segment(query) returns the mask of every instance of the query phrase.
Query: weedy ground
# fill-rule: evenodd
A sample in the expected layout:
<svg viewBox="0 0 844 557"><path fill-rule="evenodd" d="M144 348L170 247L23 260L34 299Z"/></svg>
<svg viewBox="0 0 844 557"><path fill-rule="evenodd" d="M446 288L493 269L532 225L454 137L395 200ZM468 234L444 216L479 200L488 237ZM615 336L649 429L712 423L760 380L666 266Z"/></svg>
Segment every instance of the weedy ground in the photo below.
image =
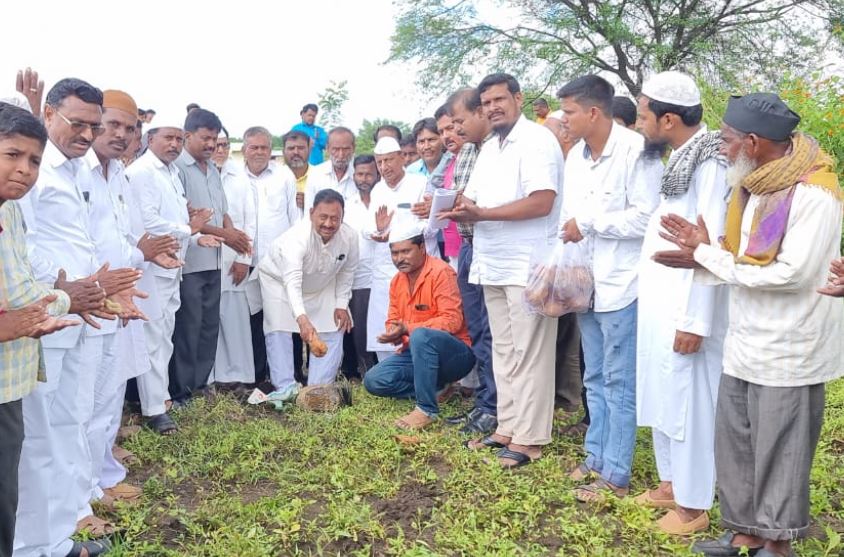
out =
<svg viewBox="0 0 844 557"><path fill-rule="evenodd" d="M673 539L657 532L652 525L658 513L636 507L630 500L609 501L599 506L585 506L575 501L567 473L583 456L580 442L557 437L541 460L517 471L502 471L490 452L471 452L462 447L462 435L442 423L419 435L416 445L397 442L393 419L410 409L410 403L375 399L356 386L354 405L333 414L314 414L290 407L283 412L247 406L227 394L199 401L175 415L181 429L177 436L163 437L144 430L124 444L140 458L127 480L145 488L141 505L121 508L111 517L121 530L111 556L406 556L604 556L688 555L691 540ZM844 555L844 380L828 386L826 419L812 477L813 536L796 547L802 557ZM633 493L656 484L649 431L640 430L634 466ZM444 416L462 410L460 401L444 407ZM717 508L709 535L719 535ZM560 425L577 418L560 415Z"/></svg>

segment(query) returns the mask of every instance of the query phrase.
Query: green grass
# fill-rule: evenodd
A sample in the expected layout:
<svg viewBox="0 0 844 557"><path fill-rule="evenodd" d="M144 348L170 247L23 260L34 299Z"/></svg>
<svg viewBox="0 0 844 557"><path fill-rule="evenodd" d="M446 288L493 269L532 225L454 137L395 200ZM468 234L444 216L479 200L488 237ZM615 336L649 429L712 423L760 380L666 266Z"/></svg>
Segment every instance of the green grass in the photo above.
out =
<svg viewBox="0 0 844 557"><path fill-rule="evenodd" d="M419 435L420 443L411 446L397 444L392 420L407 411L411 403L372 398L357 387L354 406L330 415L308 413L291 407L283 413L242 405L226 395L209 402L202 400L176 415L182 431L174 437L163 437L144 431L125 443L143 462L134 468L128 480L145 487L142 505L120 509L112 518L122 530L112 555L116 557L144 555L179 556L282 556L309 555L372 556L493 555L516 556L686 555L691 541L672 539L655 531L651 524L657 515L623 500L598 508L582 506L573 499L566 473L582 457L579 444L557 438L539 462L513 473L500 470L490 452L470 452L461 447L461 435L441 424ZM813 473L812 504L816 536L801 543L797 549L801 556L841 556L844 519L844 380L828 388L826 422ZM641 430L634 465L633 492L637 492L655 483L649 431ZM715 510L712 533L718 534ZM453 404L443 414L459 410Z"/></svg>

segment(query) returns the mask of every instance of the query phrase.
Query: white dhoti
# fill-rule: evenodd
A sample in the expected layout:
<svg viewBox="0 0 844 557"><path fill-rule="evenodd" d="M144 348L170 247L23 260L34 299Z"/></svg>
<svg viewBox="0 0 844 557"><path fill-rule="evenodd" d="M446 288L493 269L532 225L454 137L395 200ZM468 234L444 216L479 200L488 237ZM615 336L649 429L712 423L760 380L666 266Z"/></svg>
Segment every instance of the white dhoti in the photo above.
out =
<svg viewBox="0 0 844 557"><path fill-rule="evenodd" d="M381 269L377 268L374 270L367 314L367 350L376 353L379 361L395 352L396 346L378 342L377 337L385 333L386 327L385 325L389 308L389 291L392 278L397 271L393 267L391 275L385 272L382 265Z"/></svg>
<svg viewBox="0 0 844 557"><path fill-rule="evenodd" d="M276 390L281 390L294 383L294 367L292 333L276 331L266 334L266 342L271 381ZM309 359L307 380L308 385L329 384L335 381L343 356L343 332L336 331L318 334L327 347L327 353L322 357L317 357L311 352Z"/></svg>
<svg viewBox="0 0 844 557"><path fill-rule="evenodd" d="M102 347L102 337L88 337L82 334L72 348L43 348L47 382L38 384L35 390L23 399L25 435L19 469L19 496L14 547L15 555L20 557L65 556L70 550L73 543L69 539L76 529L80 500L83 496L78 479L80 470L90 458L83 433L83 407L80 386L94 376Z"/></svg>
<svg viewBox="0 0 844 557"><path fill-rule="evenodd" d="M220 310L220 324L215 364L209 379L209 383L215 382L224 383L254 383L255 377L250 322L250 310L245 291L223 291L221 293Z"/></svg>
<svg viewBox="0 0 844 557"><path fill-rule="evenodd" d="M165 402L171 398L168 391L169 383L168 367L173 351L172 337L175 324L175 314L180 306L180 282L178 277L167 277L155 276L155 283L161 309L161 313L144 324L147 348L149 355L150 368L148 372L138 377L137 382L143 416L154 416L166 412Z"/></svg>

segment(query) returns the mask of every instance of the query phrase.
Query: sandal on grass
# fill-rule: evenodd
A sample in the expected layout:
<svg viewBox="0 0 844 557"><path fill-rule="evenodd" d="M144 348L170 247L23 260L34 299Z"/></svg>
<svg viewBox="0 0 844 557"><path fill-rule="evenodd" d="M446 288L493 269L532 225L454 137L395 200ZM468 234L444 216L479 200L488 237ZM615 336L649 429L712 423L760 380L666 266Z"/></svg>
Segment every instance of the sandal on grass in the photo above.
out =
<svg viewBox="0 0 844 557"><path fill-rule="evenodd" d="M500 463L501 459L506 459L514 461L514 464L507 464L501 463L502 468L507 469L515 469L529 464L537 460L524 453L511 450L507 448L502 448L497 454Z"/></svg>
<svg viewBox="0 0 844 557"><path fill-rule="evenodd" d="M175 433L177 429L177 427L175 423L167 413L163 413L149 418L144 425L149 429L162 435L171 435Z"/></svg>
<svg viewBox="0 0 844 557"><path fill-rule="evenodd" d="M112 448L112 454L116 460L120 461L123 465L129 467L140 463L139 459L130 451L118 445L114 445Z"/></svg>
<svg viewBox="0 0 844 557"><path fill-rule="evenodd" d="M581 482L590 478L596 473L584 463L581 463L573 470L568 475L570 479L577 482Z"/></svg>
<svg viewBox="0 0 844 557"><path fill-rule="evenodd" d="M472 439L464 441L463 445L470 450L478 450L487 448L498 449L506 448L507 445L496 440L491 436L486 436L479 440L472 440Z"/></svg>
<svg viewBox="0 0 844 557"><path fill-rule="evenodd" d="M83 550L87 553L88 557L97 557L106 553L111 549L111 543L105 539L100 539L102 540L73 541L73 545L66 557L81 557Z"/></svg>
<svg viewBox="0 0 844 557"><path fill-rule="evenodd" d="M420 430L428 426L436 420L429 416L417 408L416 408L409 413L396 420L395 425L401 429L410 430Z"/></svg>
<svg viewBox="0 0 844 557"><path fill-rule="evenodd" d="M110 535L115 532L115 527L113 524L94 515L88 515L77 522L76 533L86 532L90 535L98 538Z"/></svg>
<svg viewBox="0 0 844 557"><path fill-rule="evenodd" d="M602 478L600 478L589 484L578 486L574 491L574 495L577 500L583 503L601 502L608 496L613 496L619 498L626 496L629 492L629 488L621 488L613 485Z"/></svg>
<svg viewBox="0 0 844 557"><path fill-rule="evenodd" d="M589 427L590 426L582 421L562 427L558 429L558 434L564 437L569 437L580 438L584 437Z"/></svg>

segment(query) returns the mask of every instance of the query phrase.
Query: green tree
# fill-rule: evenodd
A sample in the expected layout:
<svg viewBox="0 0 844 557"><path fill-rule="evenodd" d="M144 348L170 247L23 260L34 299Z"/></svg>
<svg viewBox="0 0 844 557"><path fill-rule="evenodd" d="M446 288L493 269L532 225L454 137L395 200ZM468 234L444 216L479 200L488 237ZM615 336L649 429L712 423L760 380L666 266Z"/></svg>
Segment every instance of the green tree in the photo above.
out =
<svg viewBox="0 0 844 557"><path fill-rule="evenodd" d="M381 125L393 125L399 128L404 136L410 132L410 126L403 122L386 119L376 119L371 121L364 119L358 132L356 138L356 154L372 154L374 147L374 133Z"/></svg>
<svg viewBox="0 0 844 557"><path fill-rule="evenodd" d="M438 90L477 80L479 71L510 71L531 87L543 92L573 76L598 71L614 74L635 97L649 72L680 68L694 73L711 83L727 87L746 82L775 83L785 67L793 74L805 74L818 66L818 58L830 48L839 48L844 0L498 0L492 5L471 0L401 0L389 61L412 61L420 64L419 81L423 87Z"/></svg>
<svg viewBox="0 0 844 557"><path fill-rule="evenodd" d="M323 92L318 95L319 116L321 124L328 129L339 125L342 123L342 112L343 106L348 100L347 80L337 81L332 80Z"/></svg>

